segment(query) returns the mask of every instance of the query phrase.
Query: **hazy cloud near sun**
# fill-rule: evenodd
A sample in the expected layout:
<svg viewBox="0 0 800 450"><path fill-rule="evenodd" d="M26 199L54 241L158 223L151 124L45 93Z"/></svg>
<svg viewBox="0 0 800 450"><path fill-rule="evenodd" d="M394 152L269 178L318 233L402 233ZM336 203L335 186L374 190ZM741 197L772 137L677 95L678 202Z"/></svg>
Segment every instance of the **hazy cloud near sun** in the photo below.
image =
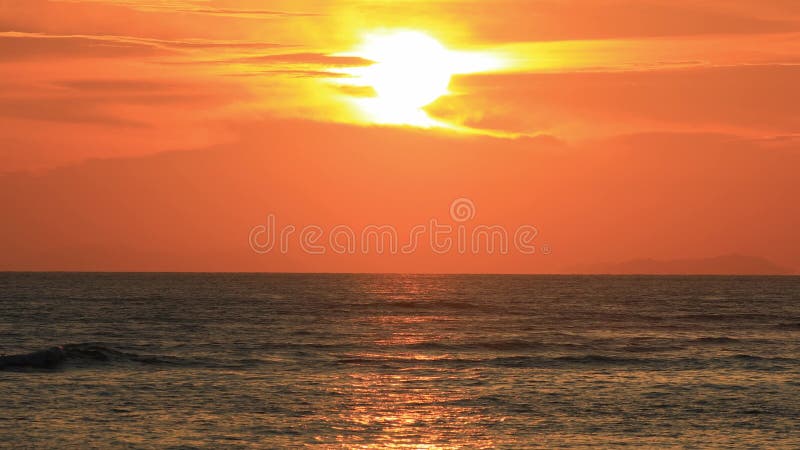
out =
<svg viewBox="0 0 800 450"><path fill-rule="evenodd" d="M672 130L718 132L756 136L789 134L800 130L800 90L795 88L800 77L800 65L744 65L724 67L699 66L666 70L521 74L495 74L458 77L453 84L453 91L462 93L441 99L426 109L434 115L475 127L528 133L545 132L568 136L582 135L587 137L654 130Z"/></svg>
<svg viewBox="0 0 800 450"><path fill-rule="evenodd" d="M3 150L7 162L0 171L52 167L94 156L125 156L219 144L237 133L237 126L259 117L299 118L348 123L355 122L348 99L375 96L373 87L339 86L333 81L347 77L336 68L369 65L365 58L339 55L354 45L367 24L375 30L387 25L428 30L454 49L496 51L513 63L499 72L454 77L449 94L426 108L429 114L452 124L465 125L479 132L549 134L566 141L608 138L618 134L656 132L715 132L750 139L796 135L800 129L796 105L800 104L792 81L800 75L800 7L792 1L728 2L719 0L677 3L665 0L618 0L613 7L600 8L591 0L489 2L466 0L389 2L275 1L266 9L263 2L243 0L195 1L0 1L0 69L5 79L16 80L0 90L1 141L14 144ZM61 137L59 148L50 148L47 137L29 138L30 130L47 130ZM83 137L88 131L96 135L101 150ZM28 138L32 150L16 148Z"/></svg>
<svg viewBox="0 0 800 450"><path fill-rule="evenodd" d="M419 2L381 2L365 6L364 16L369 20L377 20L393 12L403 12L412 17L426 13L441 19L445 23L467 21L471 32L479 39L496 42L546 41L608 39L731 34L755 34L800 31L800 12L796 2L777 0L750 3L725 1L679 2L668 0L621 0L602 4L594 0L568 0L562 1L540 0L525 1L515 0L486 1L478 0Z"/></svg>

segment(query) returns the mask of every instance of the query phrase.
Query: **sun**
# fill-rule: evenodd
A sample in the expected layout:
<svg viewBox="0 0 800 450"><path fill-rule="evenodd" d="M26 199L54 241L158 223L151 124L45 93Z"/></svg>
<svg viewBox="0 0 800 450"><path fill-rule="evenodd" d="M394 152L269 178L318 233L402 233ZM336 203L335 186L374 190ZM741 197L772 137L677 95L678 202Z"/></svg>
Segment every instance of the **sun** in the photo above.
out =
<svg viewBox="0 0 800 450"><path fill-rule="evenodd" d="M356 56L375 62L368 66L339 69L350 77L337 80L341 84L371 88L374 92L374 97L358 98L353 100L372 122L421 126L425 127L443 125L430 117L423 108L448 93L452 75L486 70L497 66L497 62L487 55L449 50L433 37L419 31L393 31L395 32L369 34L355 51L341 55Z"/></svg>
<svg viewBox="0 0 800 450"><path fill-rule="evenodd" d="M397 108L420 108L431 103L439 97L447 93L453 70L447 50L436 40L424 34L416 32L403 32L390 35L373 37L366 42L360 51L362 57L376 62L374 65L367 67L362 75L362 81L373 87L378 98L387 104Z"/></svg>

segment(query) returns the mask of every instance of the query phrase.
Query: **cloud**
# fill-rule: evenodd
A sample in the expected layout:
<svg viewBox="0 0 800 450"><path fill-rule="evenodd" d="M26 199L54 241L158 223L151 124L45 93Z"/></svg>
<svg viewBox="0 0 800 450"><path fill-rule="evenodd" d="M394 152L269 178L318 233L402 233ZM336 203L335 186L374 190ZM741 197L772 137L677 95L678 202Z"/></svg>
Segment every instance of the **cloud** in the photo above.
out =
<svg viewBox="0 0 800 450"><path fill-rule="evenodd" d="M92 124L119 127L143 127L147 126L146 122L120 117L102 110L102 104L90 99L70 98L45 98L31 99L5 98L0 100L0 117L55 122L63 122L81 124Z"/></svg>
<svg viewBox="0 0 800 450"><path fill-rule="evenodd" d="M178 83L172 82L138 79L77 79L73 80L58 81L53 84L57 86L80 91L109 92L113 93L126 92L139 92L162 91L179 87Z"/></svg>
<svg viewBox="0 0 800 450"><path fill-rule="evenodd" d="M267 42L258 42L235 40L213 40L193 39L171 40L162 40L150 39L146 41L166 47L178 49L214 49L237 50L257 50L288 47L293 47L290 45Z"/></svg>
<svg viewBox="0 0 800 450"><path fill-rule="evenodd" d="M376 97L377 93L373 87L369 86L360 86L341 85L337 86L330 86L334 89L346 95L354 97Z"/></svg>
<svg viewBox="0 0 800 450"><path fill-rule="evenodd" d="M0 60L4 61L17 60L82 58L109 58L132 57L155 56L167 54L166 50L150 43L115 37L83 36L58 36L39 34L5 32L0 34Z"/></svg>
<svg viewBox="0 0 800 450"><path fill-rule="evenodd" d="M460 76L453 81L451 89L459 94L443 98L428 108L429 113L439 118L474 127L519 132L548 132L569 136L593 136L652 130L697 130L731 132L754 135L794 133L800 128L800 92L794 87L800 76L800 65L742 65L721 67L706 66L670 69L637 71L495 74Z"/></svg>
<svg viewBox="0 0 800 450"><path fill-rule="evenodd" d="M320 78L324 79L339 78L348 78L353 76L351 75L338 72L333 72L322 70L283 70L278 69L274 70L268 70L244 73L235 75L249 76L278 75L284 75L297 78Z"/></svg>
<svg viewBox="0 0 800 450"><path fill-rule="evenodd" d="M677 2L665 0L619 0L603 3L592 0L502 0L489 2L479 0L384 3L363 8L364 21L377 21L392 14L403 25L412 23L425 12L437 17L444 24L461 23L468 32L483 41L498 42L547 41L713 35L724 34L756 34L800 31L800 22L797 15L791 16L761 8L761 2ZM743 8L729 7L730 3L743 3L751 6Z"/></svg>
<svg viewBox="0 0 800 450"><path fill-rule="evenodd" d="M155 79L151 78L86 78L84 79L54 80L47 82L18 83L0 96L0 117L16 120L26 120L119 127L140 127L161 126L163 120L183 110L183 116L189 118L192 110L205 108L209 111L222 105L241 100L244 94L233 89L228 89L223 85L202 84L200 90L196 81L182 81L172 78ZM3 134L14 134L14 128L7 128Z"/></svg>
<svg viewBox="0 0 800 450"><path fill-rule="evenodd" d="M281 44L258 42L200 40L196 39L176 40L149 39L124 36L56 35L37 33L0 32L0 60L18 60L80 58L124 58L166 56L178 56L185 50L203 50L248 51L288 47Z"/></svg>
<svg viewBox="0 0 800 450"><path fill-rule="evenodd" d="M283 26L287 31L283 36L292 36L288 32L292 21L304 19L305 12L266 11L248 8L211 8L207 2L155 2L141 1L121 2L105 0L93 1L73 1L27 0L23 2L15 1L0 1L0 31L5 30L56 35L83 35L106 36L115 35L169 41L191 41L197 38L208 41L254 41L253 36L264 27L263 21L269 18L271 31Z"/></svg>
<svg viewBox="0 0 800 450"><path fill-rule="evenodd" d="M54 61L8 65L5 69L15 82L0 86L0 143L3 163L0 171L44 168L81 161L88 157L142 155L167 149L194 147L202 143L215 142L224 138L225 118L235 116L235 105L248 102L252 96L241 85L229 79L202 77L188 71L148 69L133 62L115 60L116 64L108 66L104 61L86 60L74 66L74 59L62 62ZM217 121L208 121L213 116Z"/></svg>
<svg viewBox="0 0 800 450"><path fill-rule="evenodd" d="M156 79L106 78L108 79L89 78L85 79L61 80L52 82L53 87L62 89L48 91L52 97L29 97L33 99L46 100L50 98L72 98L99 105L119 103L132 104L154 104L177 103L186 106L208 105L217 102L235 101L242 98L243 94L235 89L228 89L220 85L199 84L198 80Z"/></svg>
<svg viewBox="0 0 800 450"><path fill-rule="evenodd" d="M248 18L261 19L265 17L297 17L318 16L321 14L313 13L303 13L266 10L232 9L197 8L193 9L169 9L169 11L179 12L184 12L194 14L205 14L217 16L227 16Z"/></svg>
<svg viewBox="0 0 800 450"><path fill-rule="evenodd" d="M103 4L107 5L120 6L138 11L147 12L186 13L219 16L227 16L262 19L266 17L296 17L315 16L320 15L317 13L303 12L296 12L273 10L241 8L219 8L209 7L208 1L184 0L186 1L174 0L170 2L152 2L136 0L132 1L128 0L82 0L88 3ZM71 2L75 3L81 0L60 0L63 2Z"/></svg>
<svg viewBox="0 0 800 450"><path fill-rule="evenodd" d="M305 65L312 65L330 67L340 67L367 66L375 63L374 62L364 58L353 56L341 56L318 53L285 53L283 54L277 54L254 56L225 61L220 61L223 63L229 63L234 62L256 64L282 64Z"/></svg>
<svg viewBox="0 0 800 450"><path fill-rule="evenodd" d="M170 64L191 66L196 65L213 65L231 69L226 75L239 76L289 76L284 78L305 79L326 79L351 77L351 75L336 72L330 69L345 67L355 67L372 65L374 62L361 57L332 55L323 53L305 52L301 53L286 53L250 56L228 59L187 59L171 62ZM248 69L243 69L241 65L247 65Z"/></svg>

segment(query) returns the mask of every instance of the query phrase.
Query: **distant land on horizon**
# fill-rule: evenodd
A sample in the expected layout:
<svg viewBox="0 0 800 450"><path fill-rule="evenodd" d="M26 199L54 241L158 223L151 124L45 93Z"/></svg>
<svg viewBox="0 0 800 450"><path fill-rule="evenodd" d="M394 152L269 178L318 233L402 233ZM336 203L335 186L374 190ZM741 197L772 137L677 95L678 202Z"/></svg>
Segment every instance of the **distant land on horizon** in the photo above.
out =
<svg viewBox="0 0 800 450"><path fill-rule="evenodd" d="M767 259L753 256L736 254L731 254L706 258L693 258L669 260L660 260L649 258L644 258L612 263L586 264L572 267L569 272L579 274L610 274L631 275L635 274L650 275L793 275L798 273L790 268L780 266Z"/></svg>

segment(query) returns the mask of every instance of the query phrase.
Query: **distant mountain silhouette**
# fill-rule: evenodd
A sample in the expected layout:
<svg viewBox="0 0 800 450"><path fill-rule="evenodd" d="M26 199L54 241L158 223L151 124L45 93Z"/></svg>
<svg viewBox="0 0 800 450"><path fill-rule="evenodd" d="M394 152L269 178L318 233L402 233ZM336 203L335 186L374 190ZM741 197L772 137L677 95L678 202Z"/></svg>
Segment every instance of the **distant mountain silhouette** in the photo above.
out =
<svg viewBox="0 0 800 450"><path fill-rule="evenodd" d="M791 269L779 266L764 258L735 254L706 258L668 260L638 259L615 263L590 264L573 267L569 272L587 274L648 274L663 275L674 274L701 275L705 274L734 275L789 275L795 273Z"/></svg>

